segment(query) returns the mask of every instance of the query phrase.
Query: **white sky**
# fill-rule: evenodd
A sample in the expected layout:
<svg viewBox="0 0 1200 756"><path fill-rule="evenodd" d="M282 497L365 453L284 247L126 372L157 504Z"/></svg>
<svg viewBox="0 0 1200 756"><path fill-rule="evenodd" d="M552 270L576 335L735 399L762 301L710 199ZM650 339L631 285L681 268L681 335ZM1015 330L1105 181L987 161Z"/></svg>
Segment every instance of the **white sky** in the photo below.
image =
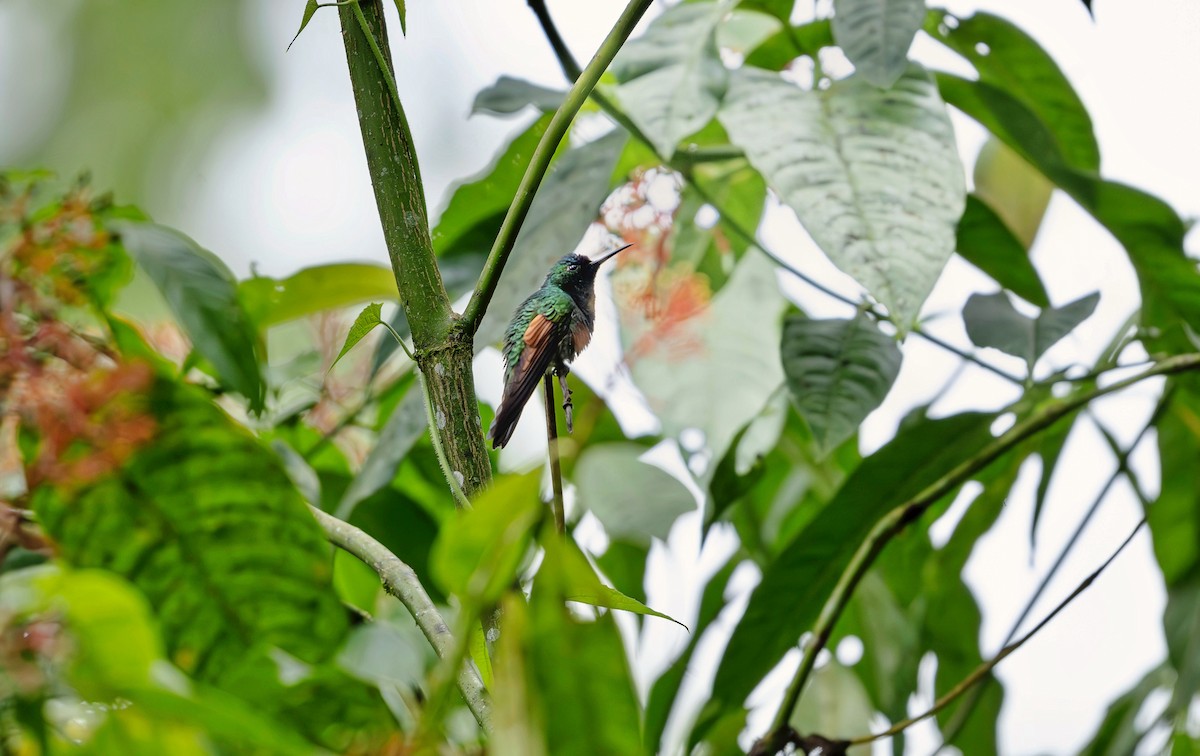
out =
<svg viewBox="0 0 1200 756"><path fill-rule="evenodd" d="M308 264L353 259L386 261L349 87L335 12L321 9L288 54L284 51L299 21L303 1L261 0L248 8L271 81L271 101L259 116L231 125L209 149L202 170L174 181L157 219L183 229L245 275L252 260L263 274L284 275ZM1060 65L1091 112L1101 149L1104 175L1156 193L1187 218L1200 216L1200 4L1194 0L1096 1L1094 24L1078 0L1013 0L946 3L959 16L983 8L1009 18L1037 39ZM1080 747L1111 701L1166 653L1159 622L1165 599L1147 535L1143 533L1094 587L998 670L1008 689L1001 721L1001 752L1008 754L1069 753ZM481 170L508 134L529 119L466 118L475 93L504 73L559 87L560 72L524 2L469 0L449 3L409 1L407 39L391 24L400 92L414 133L431 210L439 209L451 182ZM1038 551L1031 556L1027 539L1037 464L1025 470L996 528L981 541L965 575L984 606L983 649L997 650L1010 624L1112 467L1099 434L1083 422L1060 466L1041 525ZM1032 254L1056 305L1098 289L1103 295L1095 317L1046 357L1052 366L1091 360L1136 304L1136 279L1117 244L1070 200L1056 194ZM1033 616L1037 620L1113 550L1141 515L1125 486L1117 486ZM953 362L929 345L909 340L903 374L888 401L862 429L864 452L887 439L905 409L938 389ZM651 605L688 622L696 600L677 585L679 575L696 580L696 522L686 517L652 558ZM619 12L622 2L550 1L551 10L578 59L588 58ZM966 407L999 406L1016 396L1011 385L973 368L960 389L935 407L943 415ZM1151 409L1156 390L1149 383L1095 408L1110 428L1128 441ZM991 283L963 263L946 272L925 312L957 312L971 291L992 289ZM651 621L644 643L642 679L661 667L663 649L683 646L682 630ZM774 249L803 247L807 237L788 213L773 213L761 234ZM850 293L853 285L812 251L795 260L817 278ZM967 119L955 118L965 164L971 167L984 133ZM758 694L771 711L796 660L791 659ZM790 286L817 315L845 315L847 309ZM942 67L954 65L930 40L919 38L913 54ZM1145 443L1137 460L1147 487L1156 488L1154 445ZM959 320L949 316L933 326L936 333L967 346ZM987 358L1017 373L1017 361L992 353ZM915 732L910 752L926 754L928 741ZM479 365L497 376L499 368L484 359ZM1197 254L1197 236L1190 235L1189 252Z"/></svg>

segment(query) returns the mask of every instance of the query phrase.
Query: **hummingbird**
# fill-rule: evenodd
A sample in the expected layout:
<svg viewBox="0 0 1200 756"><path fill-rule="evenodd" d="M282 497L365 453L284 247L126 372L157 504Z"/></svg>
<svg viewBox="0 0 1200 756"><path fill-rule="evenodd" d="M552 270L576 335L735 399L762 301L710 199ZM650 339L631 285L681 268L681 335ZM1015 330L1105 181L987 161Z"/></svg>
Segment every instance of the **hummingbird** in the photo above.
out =
<svg viewBox="0 0 1200 756"><path fill-rule="evenodd" d="M552 372L557 375L563 396L563 405L568 433L572 431L572 413L571 394L567 384L570 363L589 343L594 325L595 277L601 264L633 245L627 244L594 260L574 253L566 255L554 264L542 285L518 307L504 334L505 384L500 405L488 433L494 449L504 447L510 439L525 405L543 377Z"/></svg>

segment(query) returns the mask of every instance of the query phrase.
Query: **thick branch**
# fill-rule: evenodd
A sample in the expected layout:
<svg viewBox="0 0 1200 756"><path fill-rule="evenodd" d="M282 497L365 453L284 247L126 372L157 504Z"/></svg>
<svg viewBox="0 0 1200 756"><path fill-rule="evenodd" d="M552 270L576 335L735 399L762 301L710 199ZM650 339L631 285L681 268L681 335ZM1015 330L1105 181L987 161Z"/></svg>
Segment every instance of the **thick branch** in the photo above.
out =
<svg viewBox="0 0 1200 756"><path fill-rule="evenodd" d="M961 463L911 499L894 508L878 521L852 558L823 607L814 627L812 640L805 647L801 662L767 734L763 739L764 743L785 742L788 729L788 722L815 663L816 656L825 646L858 583L890 540L934 504L1018 444L1100 397L1122 390L1151 377L1200 369L1200 354L1187 354L1167 358L1145 371L1107 386L1080 393L1046 406L990 443L978 453Z"/></svg>
<svg viewBox="0 0 1200 756"><path fill-rule="evenodd" d="M384 546L365 532L310 505L311 510L330 542L361 560L378 574L385 590L403 603L440 658L445 658L455 652L455 640L413 570ZM463 664L458 671L457 684L468 706L484 731L491 730L491 711L487 693L479 676L469 665Z"/></svg>
<svg viewBox="0 0 1200 756"><path fill-rule="evenodd" d="M490 481L491 471L480 425L472 370L473 350L470 336L454 327L455 317L439 271L430 235L428 216L418 162L410 130L394 83L381 0L359 0L339 8L349 70L367 161L386 242L401 301L411 329L418 365L424 376L426 390L443 444L448 470L468 496L484 487Z"/></svg>
<svg viewBox="0 0 1200 756"><path fill-rule="evenodd" d="M554 153L577 113L614 57L653 0L630 0L628 5L588 65L568 92L564 101L556 112L536 148L496 238L477 285L463 315L466 330L472 334L476 331L496 288L501 273L514 245L518 233L532 204L537 189L547 171Z"/></svg>

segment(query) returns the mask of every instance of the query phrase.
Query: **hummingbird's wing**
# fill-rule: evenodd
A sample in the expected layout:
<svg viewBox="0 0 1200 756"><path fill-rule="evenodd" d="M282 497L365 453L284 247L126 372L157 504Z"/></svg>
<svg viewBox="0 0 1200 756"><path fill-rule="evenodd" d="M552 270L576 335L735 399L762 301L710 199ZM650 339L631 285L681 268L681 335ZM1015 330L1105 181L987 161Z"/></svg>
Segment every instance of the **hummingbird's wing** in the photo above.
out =
<svg viewBox="0 0 1200 756"><path fill-rule="evenodd" d="M568 295L563 292L564 302L557 297L548 297L537 303L532 316L523 332L519 333L520 343L505 356L508 363L505 386L500 405L489 431L494 448L501 448L508 443L525 405L561 349L562 340L571 332L570 308L574 306Z"/></svg>

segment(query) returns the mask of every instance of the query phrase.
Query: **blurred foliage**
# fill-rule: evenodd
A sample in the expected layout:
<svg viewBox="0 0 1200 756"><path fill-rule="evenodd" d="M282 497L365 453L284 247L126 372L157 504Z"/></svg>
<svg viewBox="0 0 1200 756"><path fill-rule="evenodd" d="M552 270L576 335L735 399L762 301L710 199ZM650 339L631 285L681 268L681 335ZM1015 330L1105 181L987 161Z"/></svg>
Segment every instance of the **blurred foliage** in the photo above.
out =
<svg viewBox="0 0 1200 756"><path fill-rule="evenodd" d="M251 4L240 0L216 0L200 3L183 0L91 0L69 3L16 3L42 8L21 8L24 23L42 25L53 46L28 50L18 34L13 41L25 61L24 75L37 77L29 93L38 98L59 97L58 101L40 101L35 111L52 114L44 125L31 133L19 154L0 156L0 164L48 166L68 174L86 165L98 182L128 200L155 206L160 192L187 177L201 156L200 151L231 119L266 102L266 82L261 60L250 47Z"/></svg>
<svg viewBox="0 0 1200 756"><path fill-rule="evenodd" d="M1029 463L1042 465L1030 534L1035 532L1076 414L1038 423L1066 400L1085 404L1134 342L1157 360L1198 350L1200 275L1183 250L1184 223L1161 199L1103 178L1089 114L1056 64L1031 37L1000 17L925 13L925 31L974 65L977 79L921 70L906 57L921 2L838 1L838 17L793 27L788 0L669 5L620 55L607 90L626 112L603 134L598 112L556 151L475 345L481 351L555 258L604 231L635 244L610 277L619 319L621 361L598 387L574 384L575 432L562 443L572 537L550 533L541 469L499 475L467 512L456 509L434 442L414 367L372 328L388 320L404 336L404 320L368 303L396 298L391 270L357 264L319 265L283 279L236 280L214 254L81 182L66 186L44 172L0 175L0 751L23 753L740 753L762 735L829 747L906 718L928 664L935 697L947 694L983 664L980 605L962 575ZM232 3L144 2L129 19L106 3L79 3L61 16L78 43L64 117L27 159L56 166L95 165L101 185L143 198L164 149L220 125L210 109L253 104L262 86L235 32L245 9ZM1167 597L1163 662L1110 706L1084 753L1195 752L1200 632L1200 385L1177 374L1155 419L1162 492L1145 510ZM887 396L910 353L901 350L928 291L955 250L1003 291L970 297L959 316L983 364L999 349L1027 362L1017 401L941 415L919 406L865 458L856 431ZM1032 371L1056 340L1094 327L1095 294L1054 308L1029 253L1052 189L1062 189L1124 245L1143 291L1143 306L1079 380ZM446 286L454 296L471 288L550 117L545 114L512 137L487 168L455 188L432 236ZM866 294L846 318L812 317L786 298L756 235L770 190ZM407 588L430 598L451 641L439 661L420 621L380 585L381 561L330 549L305 503L345 520L406 565ZM968 754L998 754L997 725L1006 692L991 673L929 721L948 742ZM749 729L751 695L793 650L826 643L863 652L818 656L794 707L777 712L773 730ZM994 138L976 165L977 194L968 197L947 121L947 102L981 123ZM559 92L505 77L476 101L482 114L555 107ZM660 545L686 533L731 544L705 575L678 575ZM775 73L838 43L861 72L804 87ZM630 377L660 425L630 436L607 405L611 386ZM458 663L490 687L492 732L484 733L454 690ZM154 286L165 304L163 322L126 320L116 302L133 286ZM699 594L673 619L654 607L663 589ZM677 633L661 665L650 664L660 628ZM929 528L961 496L950 530L935 541ZM140 92L166 88L172 96L135 109ZM996 428L1010 416L1030 433L1015 440ZM889 13L901 13L902 35L883 33ZM931 403L965 380L954 373ZM493 410L480 404L480 433ZM1039 307L1032 316L1010 294Z"/></svg>

